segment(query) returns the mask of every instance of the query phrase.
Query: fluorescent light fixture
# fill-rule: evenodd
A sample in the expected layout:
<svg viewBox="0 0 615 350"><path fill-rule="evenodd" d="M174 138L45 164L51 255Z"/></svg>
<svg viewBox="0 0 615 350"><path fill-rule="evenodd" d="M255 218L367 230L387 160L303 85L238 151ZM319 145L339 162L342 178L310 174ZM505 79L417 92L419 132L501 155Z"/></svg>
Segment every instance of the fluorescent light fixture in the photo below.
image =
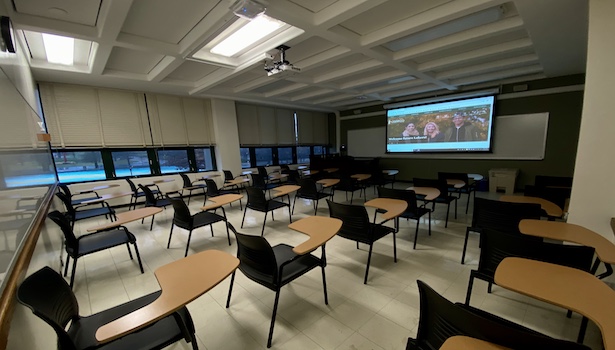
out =
<svg viewBox="0 0 615 350"><path fill-rule="evenodd" d="M478 97L499 94L499 88L492 88L492 89L476 91L469 92L435 97L396 103L383 105L383 109L389 109L396 108L413 106L423 104L435 102L441 102L448 101L465 98L474 97Z"/></svg>
<svg viewBox="0 0 615 350"><path fill-rule="evenodd" d="M250 46L282 27L285 23L274 19L265 15L260 15L248 22L242 27L213 47L210 51L211 53L223 56L230 57Z"/></svg>
<svg viewBox="0 0 615 350"><path fill-rule="evenodd" d="M74 49L74 38L65 37L61 36L43 33L42 36L48 62L66 65L73 65Z"/></svg>

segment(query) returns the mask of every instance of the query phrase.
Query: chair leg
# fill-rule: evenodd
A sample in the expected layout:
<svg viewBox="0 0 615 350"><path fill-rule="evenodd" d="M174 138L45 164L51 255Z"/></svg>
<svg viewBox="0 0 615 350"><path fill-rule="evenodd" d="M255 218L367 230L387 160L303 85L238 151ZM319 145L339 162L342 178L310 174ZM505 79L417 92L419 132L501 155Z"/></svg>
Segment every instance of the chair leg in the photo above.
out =
<svg viewBox="0 0 615 350"><path fill-rule="evenodd" d="M208 225L210 226L211 234L212 237L214 237L213 224Z"/></svg>
<svg viewBox="0 0 615 350"><path fill-rule="evenodd" d="M471 294L473 285L474 277L474 276L471 272L470 278L468 283L468 287L466 295L465 304L469 306L470 302Z"/></svg>
<svg viewBox="0 0 615 350"><path fill-rule="evenodd" d="M431 211L429 211L428 214L428 235L431 236Z"/></svg>
<svg viewBox="0 0 615 350"><path fill-rule="evenodd" d="M185 257L187 256L189 248L189 246L191 238L192 230L189 231L189 236L188 236L186 248L185 253Z"/></svg>
<svg viewBox="0 0 615 350"><path fill-rule="evenodd" d="M419 224L420 218L418 218L417 221L417 223L415 231L415 237L413 247L413 249L416 249L417 240L418 236Z"/></svg>
<svg viewBox="0 0 615 350"><path fill-rule="evenodd" d="M267 216L268 212L265 212L265 216L264 219L261 233L261 237L265 236L264 235L264 230Z"/></svg>
<svg viewBox="0 0 615 350"><path fill-rule="evenodd" d="M325 305L328 305L328 297L326 283L325 269L325 265L324 264L321 266L322 274L323 285L324 297Z"/></svg>
<svg viewBox="0 0 615 350"><path fill-rule="evenodd" d="M247 205L244 211L243 217L242 219L241 228L243 228L245 218L247 210L247 208L248 210Z"/></svg>
<svg viewBox="0 0 615 350"><path fill-rule="evenodd" d="M468 214L468 211L470 199L472 192L471 190L467 195L468 195L466 209L466 214Z"/></svg>
<svg viewBox="0 0 615 350"><path fill-rule="evenodd" d="M488 282L488 293L492 293L492 290L493 282Z"/></svg>
<svg viewBox="0 0 615 350"><path fill-rule="evenodd" d="M289 218L291 224L292 222L292 217L290 205L289 203L288 209L289 211ZM289 197L289 201L290 203L290 198ZM273 216L273 213L272 214Z"/></svg>
<svg viewBox="0 0 615 350"><path fill-rule="evenodd" d="M169 249L172 235L173 230L174 226L173 222L170 229L169 237L167 245L167 249Z"/></svg>
<svg viewBox="0 0 615 350"><path fill-rule="evenodd" d="M126 245L129 255L130 259L133 260L133 256L131 251L130 248L129 244L127 241Z"/></svg>
<svg viewBox="0 0 615 350"><path fill-rule="evenodd" d="M583 317L581 323L577 340L577 344L578 343L582 344L583 342L587 327L588 323L588 318L584 316Z"/></svg>
<svg viewBox="0 0 615 350"><path fill-rule="evenodd" d="M271 346L272 339L275 322L277 311L278 304L279 300L280 291L279 287L276 292L274 306L272 314L272 318L270 328L267 345L268 348L272 347Z"/></svg>
<svg viewBox="0 0 615 350"><path fill-rule="evenodd" d="M71 272L70 286L71 290L73 288L76 271L77 260L79 260L75 257L73 260L72 273Z"/></svg>
<svg viewBox="0 0 615 350"><path fill-rule="evenodd" d="M464 264L465 262L465 258L467 247L469 235L470 229L470 227L467 227L465 237L463 249L462 251L461 264Z"/></svg>
<svg viewBox="0 0 615 350"><path fill-rule="evenodd" d="M373 243L370 243L369 251L368 255L368 259L366 269L364 280L364 284L368 284L367 283L368 274L371 260L372 251L373 247Z"/></svg>
<svg viewBox="0 0 615 350"><path fill-rule="evenodd" d="M67 275L68 269L70 257L67 253L67 255L65 267L64 274L65 278Z"/></svg>
<svg viewBox="0 0 615 350"><path fill-rule="evenodd" d="M456 199L454 200L455 204L455 219L457 219L457 211L458 203L458 199Z"/></svg>
<svg viewBox="0 0 615 350"><path fill-rule="evenodd" d="M449 201L447 208L446 219L445 224L445 228L447 228L449 215L450 206L450 202Z"/></svg>
<svg viewBox="0 0 615 350"><path fill-rule="evenodd" d="M153 224L155 215L153 215L151 221L150 227L150 231L152 231L153 227Z"/></svg>
<svg viewBox="0 0 615 350"><path fill-rule="evenodd" d="M396 234L395 230L392 234L393 236L393 240L394 256L394 260L395 264L397 262L396 245Z"/></svg>
<svg viewBox="0 0 615 350"><path fill-rule="evenodd" d="M136 241L133 243L135 251L139 265L141 273L142 273L143 275L144 271L142 263L136 242Z"/></svg>
<svg viewBox="0 0 615 350"><path fill-rule="evenodd" d="M314 206L315 211L314 213L315 217L317 215L317 211L318 205L319 200L318 199L314 201L315 205Z"/></svg>
<svg viewBox="0 0 615 350"><path fill-rule="evenodd" d="M229 290L227 298L226 308L229 308L232 292L235 276L236 271L234 271L231 276L231 282L230 280Z"/></svg>

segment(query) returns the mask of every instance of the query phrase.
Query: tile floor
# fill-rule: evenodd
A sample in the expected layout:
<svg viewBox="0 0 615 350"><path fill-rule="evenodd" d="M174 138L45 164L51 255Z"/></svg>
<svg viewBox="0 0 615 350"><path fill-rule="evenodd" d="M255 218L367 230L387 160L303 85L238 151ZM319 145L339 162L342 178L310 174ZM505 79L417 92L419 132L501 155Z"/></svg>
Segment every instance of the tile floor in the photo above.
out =
<svg viewBox="0 0 615 350"><path fill-rule="evenodd" d="M393 262L392 237L386 237L375 243L368 284L362 284L367 256L367 247L363 245L357 250L354 242L335 236L327 245L328 265L326 269L329 305L324 304L320 270L316 269L282 289L272 348L283 349L404 349L408 337L416 336L419 315L419 297L416 282L418 278L452 301L464 301L470 270L478 266L478 235L471 233L465 265L459 264L465 230L471 222L471 211L465 215L465 194L459 203L458 218L454 220L452 207L448 228L444 228L446 206L438 204L432 218L432 235L428 237L426 217L421 222L417 250L412 250L415 222L402 220L397 238L398 262ZM170 249L166 247L173 211L170 207L155 218L154 229L149 231L149 223L136 222L126 225L137 237L146 273L140 274L136 261L130 260L123 246L88 256L80 260L74 289L78 297L82 315L96 312L159 289L153 272L156 268L183 257L187 236L187 231L175 228ZM230 279L188 305L196 326L200 349L265 349L274 296L273 292L249 280L238 271L230 309L224 308ZM567 320L564 310L495 286L491 294L486 293L486 283L476 279L471 302L475 306L555 337L576 340L580 319L578 314ZM223 224L214 224L214 238L207 227L193 232L190 253L214 248L236 254L235 239L231 236L232 246L228 245ZM287 209L275 211L275 222L268 218L264 235L272 245L283 242L294 246L306 238L288 228L289 218ZM259 235L264 214L248 210L244 227L240 229L242 213L236 204L226 210L230 221L240 232ZM591 322L584 343L596 349L601 349L601 334ZM310 201L298 199L293 221L313 213ZM96 225L96 220L78 222L75 232L85 232L86 227ZM317 215L329 216L326 201L321 199ZM197 211L202 202L198 196L190 202L191 211ZM170 349L192 349L184 341L174 344ZM338 193L335 199L344 203L345 193ZM367 192L368 199L375 196L371 187ZM362 204L362 199L355 199L355 204ZM478 196L490 196L479 191ZM397 184L401 189L407 185ZM371 217L373 210L368 208Z"/></svg>

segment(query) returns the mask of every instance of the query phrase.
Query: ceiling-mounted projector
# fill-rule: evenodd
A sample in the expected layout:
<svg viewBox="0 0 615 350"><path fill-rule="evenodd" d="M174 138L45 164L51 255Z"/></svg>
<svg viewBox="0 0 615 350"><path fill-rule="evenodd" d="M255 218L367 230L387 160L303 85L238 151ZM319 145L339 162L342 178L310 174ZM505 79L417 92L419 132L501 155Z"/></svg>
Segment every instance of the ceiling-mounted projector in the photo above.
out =
<svg viewBox="0 0 615 350"><path fill-rule="evenodd" d="M237 0L230 8L234 14L240 17L245 18L249 20L253 19L257 16L265 12L266 8L264 4L254 0Z"/></svg>
<svg viewBox="0 0 615 350"><path fill-rule="evenodd" d="M282 46L277 47L278 53L269 55L270 59L273 61L269 65L266 60L264 69L269 77L273 76L277 78L280 78L296 74L300 72L300 68L294 67L290 62L286 60L285 55L285 51L291 47L284 45L280 45ZM280 58L276 61L276 57Z"/></svg>

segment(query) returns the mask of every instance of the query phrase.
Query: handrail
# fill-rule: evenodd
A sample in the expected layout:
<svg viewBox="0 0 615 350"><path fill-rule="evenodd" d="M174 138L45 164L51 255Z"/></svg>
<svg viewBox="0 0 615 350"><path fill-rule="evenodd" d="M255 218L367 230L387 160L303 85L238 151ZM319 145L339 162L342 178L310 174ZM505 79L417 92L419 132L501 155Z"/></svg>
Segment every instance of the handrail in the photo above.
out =
<svg viewBox="0 0 615 350"><path fill-rule="evenodd" d="M7 273L5 279L5 286L0 295L0 350L6 349L13 313L15 306L15 295L19 284L23 281L34 251L48 211L52 202L53 196L57 189L57 183L50 187L34 217L30 232L25 236L25 240L21 246L21 251L16 253L16 259L13 266Z"/></svg>

